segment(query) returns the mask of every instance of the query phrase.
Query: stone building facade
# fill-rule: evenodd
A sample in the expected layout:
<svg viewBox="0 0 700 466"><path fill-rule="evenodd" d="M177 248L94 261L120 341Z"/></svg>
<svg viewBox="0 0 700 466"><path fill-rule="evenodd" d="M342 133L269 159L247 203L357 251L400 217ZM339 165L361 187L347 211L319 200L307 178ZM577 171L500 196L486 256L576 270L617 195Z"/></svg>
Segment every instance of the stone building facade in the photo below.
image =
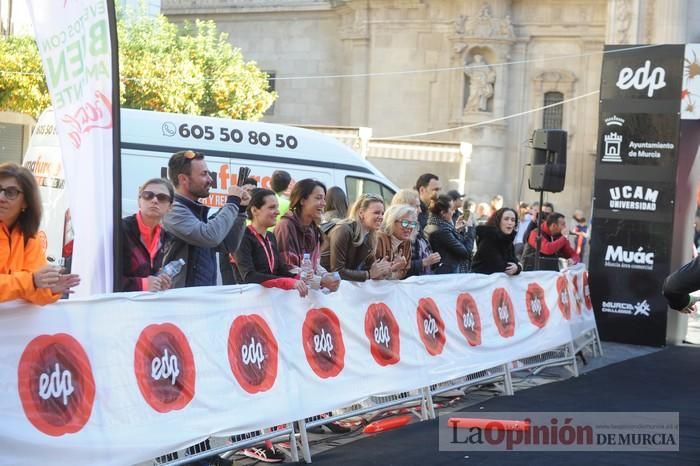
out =
<svg viewBox="0 0 700 466"><path fill-rule="evenodd" d="M420 139L471 143L463 190L477 198L488 198L500 192L509 204L537 198L527 187L528 140L535 128L558 126L568 131L567 184L563 193L546 196L563 212L569 214L576 208L590 210L597 136L598 96L591 93L599 89L603 45L607 43L676 43L700 41L700 3L687 0L162 0L162 13L176 22L197 18L213 19L234 45L278 79L273 82L280 97L265 120L280 123L370 127L374 138L404 138L412 134L460 128L455 130L415 136ZM390 159L372 158L376 165L403 187L421 172L433 171L447 181L456 179L458 159L416 161L415 150L410 160L399 164L396 152ZM544 111L535 109L561 101L565 104Z"/></svg>

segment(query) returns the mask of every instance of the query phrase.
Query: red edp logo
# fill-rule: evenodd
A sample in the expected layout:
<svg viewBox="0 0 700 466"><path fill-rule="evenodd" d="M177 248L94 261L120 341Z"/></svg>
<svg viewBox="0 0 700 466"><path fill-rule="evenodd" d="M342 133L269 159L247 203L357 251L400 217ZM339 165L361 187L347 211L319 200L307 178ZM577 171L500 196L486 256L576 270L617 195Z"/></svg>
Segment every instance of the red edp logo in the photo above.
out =
<svg viewBox="0 0 700 466"><path fill-rule="evenodd" d="M547 324L550 314L550 312L546 303L544 290L538 283L529 283L526 293L526 305L528 316L532 324L539 328L543 328Z"/></svg>
<svg viewBox="0 0 700 466"><path fill-rule="evenodd" d="M275 383L278 370L278 344L267 322L258 314L238 316L233 322L229 331L228 348L228 356L231 369L236 380L245 391L252 394L269 390Z"/></svg>
<svg viewBox="0 0 700 466"><path fill-rule="evenodd" d="M386 366L395 364L400 361L400 335L398 323L389 307L383 303L374 303L369 306L365 316L365 334L370 344L370 351L375 361L381 366Z"/></svg>
<svg viewBox="0 0 700 466"><path fill-rule="evenodd" d="M134 369L139 389L146 402L157 412L163 413L184 408L193 399L195 392L196 371L193 354L189 343L185 335L176 325L169 323L148 325L140 334L136 344L134 355Z"/></svg>
<svg viewBox="0 0 700 466"><path fill-rule="evenodd" d="M515 332L515 324L516 326L514 308L510 296L505 288L497 288L493 291L492 298L492 315L500 335L505 338L512 337Z"/></svg>
<svg viewBox="0 0 700 466"><path fill-rule="evenodd" d="M30 341L21 355L18 368L18 389L24 413L33 426L44 434L57 437L78 432L84 427L90 418L95 397L95 384L89 358L79 342L68 334L61 333L52 335L41 335Z"/></svg>
<svg viewBox="0 0 700 466"><path fill-rule="evenodd" d="M457 297L456 314L458 327L470 346L477 346L481 344L481 332L482 326L478 308L476 302L471 294L467 293L462 293Z"/></svg>
<svg viewBox="0 0 700 466"><path fill-rule="evenodd" d="M315 374L324 379L337 376L344 368L345 347L338 317L333 311L327 308L308 310L302 329L302 337L306 359Z"/></svg>
<svg viewBox="0 0 700 466"><path fill-rule="evenodd" d="M421 298L419 301L416 314L416 320L420 337L427 351L432 357L442 353L446 340L444 320L441 317L439 309L433 299L429 298Z"/></svg>

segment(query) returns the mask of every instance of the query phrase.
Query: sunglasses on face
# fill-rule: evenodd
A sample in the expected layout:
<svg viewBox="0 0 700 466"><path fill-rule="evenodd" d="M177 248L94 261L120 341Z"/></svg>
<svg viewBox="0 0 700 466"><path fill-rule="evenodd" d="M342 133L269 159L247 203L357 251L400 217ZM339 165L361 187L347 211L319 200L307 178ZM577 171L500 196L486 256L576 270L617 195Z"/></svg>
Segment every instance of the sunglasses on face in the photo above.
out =
<svg viewBox="0 0 700 466"><path fill-rule="evenodd" d="M192 160L198 158L203 158L203 154L202 153L190 150L188 150L183 153L183 157L188 160Z"/></svg>
<svg viewBox="0 0 700 466"><path fill-rule="evenodd" d="M383 198L382 198L378 195L370 193L365 193L360 196L363 200L378 201L379 201L383 202Z"/></svg>
<svg viewBox="0 0 700 466"><path fill-rule="evenodd" d="M11 187L4 188L0 187L0 193L4 193L5 197L9 200L13 200L17 198L23 191L22 191L16 187L10 186Z"/></svg>
<svg viewBox="0 0 700 466"><path fill-rule="evenodd" d="M161 204L166 202L170 203L172 199L170 195L163 193L155 193L151 191L143 191L140 195L141 198L147 201L151 201L155 197Z"/></svg>
<svg viewBox="0 0 700 466"><path fill-rule="evenodd" d="M397 224L398 222L402 228L409 229L414 229L418 226L418 222L404 219L402 220L396 220Z"/></svg>

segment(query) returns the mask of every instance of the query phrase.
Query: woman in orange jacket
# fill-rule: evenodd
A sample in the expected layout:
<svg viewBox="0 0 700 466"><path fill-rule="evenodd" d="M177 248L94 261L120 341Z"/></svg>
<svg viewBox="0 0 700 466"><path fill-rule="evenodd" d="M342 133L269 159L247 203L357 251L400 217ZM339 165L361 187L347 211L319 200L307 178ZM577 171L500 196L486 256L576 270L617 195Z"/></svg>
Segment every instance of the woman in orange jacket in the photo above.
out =
<svg viewBox="0 0 700 466"><path fill-rule="evenodd" d="M13 163L2 163L0 167L0 302L22 299L31 303L42 305L54 302L72 287L79 285L79 276L74 274L61 274L59 268L48 265L42 248L36 236L39 227L42 211L40 195L36 181L30 171Z"/></svg>

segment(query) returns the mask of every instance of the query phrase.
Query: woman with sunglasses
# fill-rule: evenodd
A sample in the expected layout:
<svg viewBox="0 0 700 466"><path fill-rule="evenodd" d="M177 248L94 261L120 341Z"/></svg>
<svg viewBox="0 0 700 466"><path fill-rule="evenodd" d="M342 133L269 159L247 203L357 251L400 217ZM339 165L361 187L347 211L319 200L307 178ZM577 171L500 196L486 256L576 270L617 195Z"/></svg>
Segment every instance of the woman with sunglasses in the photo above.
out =
<svg viewBox="0 0 700 466"><path fill-rule="evenodd" d="M164 247L168 236L160 224L162 219L171 209L174 197L174 188L168 180L161 178L148 179L139 189L138 202L139 209L137 213L122 219L121 228L123 255L123 271L121 279L121 291L149 291L154 292L169 289L171 285L171 277L159 273L163 265Z"/></svg>
<svg viewBox="0 0 700 466"><path fill-rule="evenodd" d="M77 286L80 280L77 274L62 274L60 267L48 265L43 248L37 235L39 228L42 212L41 200L36 180L30 171L13 163L2 163L0 167L0 302L21 299L34 304L43 305L57 301L65 293L69 293L71 288Z"/></svg>
<svg viewBox="0 0 700 466"><path fill-rule="evenodd" d="M412 251L409 269L406 276L425 275L433 274L432 266L439 263L441 259L439 253L433 252L430 247L428 240L420 234L420 229L416 228L416 234L412 241ZM396 193L392 199L391 206L395 205L406 204L415 208L417 213L421 211L421 202L417 191L410 189L401 189Z"/></svg>
<svg viewBox="0 0 700 466"><path fill-rule="evenodd" d="M517 259L515 254L514 239L517 234L518 222L518 216L514 209L508 208L501 208L491 215L485 224L476 226L477 251L472 262L472 271L476 273L487 274L502 272L512 276L520 273L522 268Z"/></svg>
<svg viewBox="0 0 700 466"><path fill-rule="evenodd" d="M375 261L376 236L382 222L384 211L384 201L379 197L373 194L363 194L354 203L346 219L340 221L327 232L328 241L325 241L322 248L321 263L323 267L332 272L338 272L343 280L363 282L369 279L385 279L391 277L391 263L383 257Z"/></svg>
<svg viewBox="0 0 700 466"><path fill-rule="evenodd" d="M389 207L385 213L382 225L377 237L376 256L385 258L392 263L391 279L402 279L406 277L411 264L412 254L412 243L417 235L418 225L416 209L412 206L404 204L397 204Z"/></svg>
<svg viewBox="0 0 700 466"><path fill-rule="evenodd" d="M251 199L247 208L248 218L252 221L246 228L240 245L234 254L238 283L257 283L269 288L296 289L301 297L305 297L308 293L308 288L305 282L289 271L287 265L282 259L279 253L275 236L268 229L276 225L279 209L278 199L274 191L260 188L251 191Z"/></svg>

